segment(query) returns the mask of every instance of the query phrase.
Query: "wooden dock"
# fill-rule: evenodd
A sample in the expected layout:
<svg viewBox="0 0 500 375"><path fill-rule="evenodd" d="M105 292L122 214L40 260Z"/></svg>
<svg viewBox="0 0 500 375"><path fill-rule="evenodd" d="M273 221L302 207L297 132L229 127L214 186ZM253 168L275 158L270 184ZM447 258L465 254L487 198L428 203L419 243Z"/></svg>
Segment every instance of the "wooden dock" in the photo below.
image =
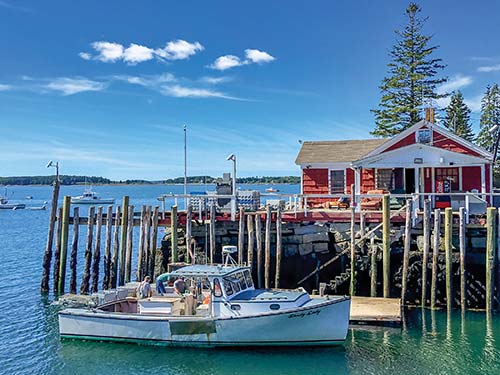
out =
<svg viewBox="0 0 500 375"><path fill-rule="evenodd" d="M353 296L351 305L350 324L371 325L380 325L397 326L401 325L402 318L401 301L399 298L384 298L362 297Z"/></svg>

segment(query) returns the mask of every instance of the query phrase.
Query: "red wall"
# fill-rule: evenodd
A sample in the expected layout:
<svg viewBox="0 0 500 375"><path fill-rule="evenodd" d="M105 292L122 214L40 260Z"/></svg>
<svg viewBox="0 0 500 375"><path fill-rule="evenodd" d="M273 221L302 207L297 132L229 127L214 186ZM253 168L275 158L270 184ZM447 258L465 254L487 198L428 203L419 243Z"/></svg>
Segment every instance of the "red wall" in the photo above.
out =
<svg viewBox="0 0 500 375"><path fill-rule="evenodd" d="M462 167L462 191L470 191L473 189L477 189L480 193L481 189L481 169L478 165L473 167ZM489 176L487 174L487 181L489 180ZM487 189L489 189L489 185L487 183Z"/></svg>
<svg viewBox="0 0 500 375"><path fill-rule="evenodd" d="M445 149L451 151L455 152L462 153L474 156L480 156L480 154L460 144L455 141L445 137L442 135L434 131L433 134L433 146Z"/></svg>
<svg viewBox="0 0 500 375"><path fill-rule="evenodd" d="M361 174L361 192L362 194L366 194L368 190L375 190L375 170L373 169L364 169L363 167Z"/></svg>
<svg viewBox="0 0 500 375"><path fill-rule="evenodd" d="M316 169L311 168L307 169L303 169L303 194L328 194L328 169ZM323 202L326 199L314 198L308 198L308 204L314 204Z"/></svg>
<svg viewBox="0 0 500 375"><path fill-rule="evenodd" d="M355 183L355 177L354 170L350 168L347 168L345 174L346 172L346 192L347 194L351 194L351 185Z"/></svg>
<svg viewBox="0 0 500 375"><path fill-rule="evenodd" d="M423 168L424 178L424 192L427 193L431 193L432 191L432 168Z"/></svg>
<svg viewBox="0 0 500 375"><path fill-rule="evenodd" d="M410 145L415 143L415 134L414 132L399 141L382 152L385 152L393 150L406 146Z"/></svg>

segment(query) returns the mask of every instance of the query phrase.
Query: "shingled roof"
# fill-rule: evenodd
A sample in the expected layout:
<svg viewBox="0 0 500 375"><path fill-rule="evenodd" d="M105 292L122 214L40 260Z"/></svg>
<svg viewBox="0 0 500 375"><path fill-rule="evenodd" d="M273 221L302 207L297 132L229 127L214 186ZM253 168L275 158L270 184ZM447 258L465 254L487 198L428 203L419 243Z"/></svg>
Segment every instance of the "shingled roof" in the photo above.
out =
<svg viewBox="0 0 500 375"><path fill-rule="evenodd" d="M295 162L298 165L310 163L324 163L347 162L352 162L361 158L387 141L387 139L368 139L364 140L354 140L332 141L304 141Z"/></svg>

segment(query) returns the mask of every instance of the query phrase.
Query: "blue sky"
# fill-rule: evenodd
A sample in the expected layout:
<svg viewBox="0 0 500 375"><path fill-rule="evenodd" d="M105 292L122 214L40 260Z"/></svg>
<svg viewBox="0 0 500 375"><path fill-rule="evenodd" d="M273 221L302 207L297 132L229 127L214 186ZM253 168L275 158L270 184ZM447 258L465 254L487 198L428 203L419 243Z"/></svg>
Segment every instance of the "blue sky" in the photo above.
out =
<svg viewBox="0 0 500 375"><path fill-rule="evenodd" d="M378 86L386 71L387 53L395 39L393 31L403 24L406 1L260 1L243 2L227 1L41 1L0 0L0 131L0 176L49 174L44 165L49 159L59 160L64 174L99 175L115 179L137 178L154 179L179 176L183 174L183 124L188 125L188 174L193 175L218 175L232 168L225 156L233 152L237 155L239 174L243 176L299 174L294 160L300 146L298 140L326 140L367 138L374 125L370 109L377 105L379 98ZM470 1L429 1L420 2L427 17L426 32L434 35L434 43L441 46L437 54L448 64L444 74L451 78L444 90L461 89L474 112L472 118L477 124L480 98L487 83L500 82L500 21L500 1L483 1L480 6Z"/></svg>

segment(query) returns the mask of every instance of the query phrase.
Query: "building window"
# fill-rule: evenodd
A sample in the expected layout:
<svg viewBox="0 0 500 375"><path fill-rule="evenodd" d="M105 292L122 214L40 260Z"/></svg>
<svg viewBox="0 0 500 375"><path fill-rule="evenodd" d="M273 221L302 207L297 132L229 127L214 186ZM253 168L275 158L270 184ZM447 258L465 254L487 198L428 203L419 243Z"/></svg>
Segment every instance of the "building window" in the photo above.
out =
<svg viewBox="0 0 500 375"><path fill-rule="evenodd" d="M392 169L377 169L376 172L376 188L379 189L383 189L389 191L394 190L395 187L394 174Z"/></svg>
<svg viewBox="0 0 500 375"><path fill-rule="evenodd" d="M345 171L343 170L331 170L330 173L330 194L343 194L345 190Z"/></svg>
<svg viewBox="0 0 500 375"><path fill-rule="evenodd" d="M455 192L459 191L459 172L458 168L435 168L435 174L436 186L442 186L439 184L443 184L443 187L436 190L443 190L443 192Z"/></svg>
<svg viewBox="0 0 500 375"><path fill-rule="evenodd" d="M416 133L416 141L417 143L430 144L431 142L431 137L432 137L430 129L424 129L426 128L422 129L419 129Z"/></svg>

